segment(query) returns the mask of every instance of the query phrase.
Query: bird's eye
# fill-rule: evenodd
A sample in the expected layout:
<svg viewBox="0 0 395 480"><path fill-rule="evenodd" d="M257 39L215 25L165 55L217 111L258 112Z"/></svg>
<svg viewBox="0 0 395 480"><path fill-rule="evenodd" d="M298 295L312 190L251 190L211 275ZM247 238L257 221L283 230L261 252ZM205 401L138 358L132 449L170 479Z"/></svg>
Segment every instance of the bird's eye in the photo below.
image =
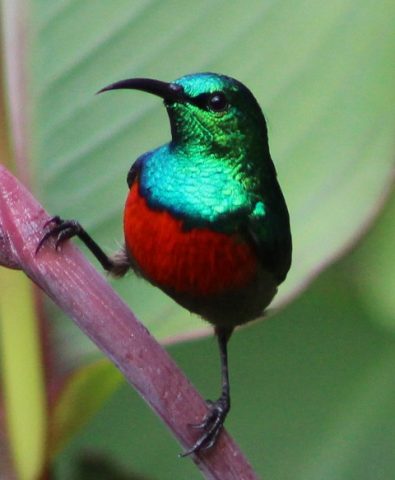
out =
<svg viewBox="0 0 395 480"><path fill-rule="evenodd" d="M221 112L225 111L228 107L229 105L226 96L221 92L215 92L209 96L208 100L207 105L210 110L214 112Z"/></svg>

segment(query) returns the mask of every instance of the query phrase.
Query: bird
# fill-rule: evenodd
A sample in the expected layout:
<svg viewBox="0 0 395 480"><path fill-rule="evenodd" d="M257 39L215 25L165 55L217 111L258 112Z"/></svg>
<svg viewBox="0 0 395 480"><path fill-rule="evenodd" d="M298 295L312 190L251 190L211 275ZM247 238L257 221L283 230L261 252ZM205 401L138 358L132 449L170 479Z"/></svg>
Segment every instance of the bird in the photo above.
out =
<svg viewBox="0 0 395 480"><path fill-rule="evenodd" d="M138 90L158 96L163 100L170 121L171 141L143 154L133 163L127 175L128 190L123 215L124 245L113 255L107 255L77 221L53 217L44 225L45 231L37 247L37 252L52 237L58 250L64 241L76 236L86 245L107 272L119 277L130 270L164 292L180 305L212 324L218 342L221 364L221 394L216 401L207 401L207 412L201 422L192 426L200 431L197 441L182 456L198 453L214 447L230 408L230 389L227 344L235 328L263 315L290 269L292 257L292 242L289 214L270 153L266 120L257 100L243 83L226 75L208 72L185 75L171 82L145 78L132 78L114 82L96 93L118 90Z"/></svg>

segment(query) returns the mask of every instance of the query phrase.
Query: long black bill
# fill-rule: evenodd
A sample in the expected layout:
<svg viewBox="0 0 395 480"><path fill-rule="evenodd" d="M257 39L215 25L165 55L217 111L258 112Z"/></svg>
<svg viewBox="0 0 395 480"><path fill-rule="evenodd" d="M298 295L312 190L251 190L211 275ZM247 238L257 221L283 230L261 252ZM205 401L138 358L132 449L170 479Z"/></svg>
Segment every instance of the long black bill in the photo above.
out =
<svg viewBox="0 0 395 480"><path fill-rule="evenodd" d="M116 82L105 87L96 93L100 94L107 91L119 89L134 89L139 90L156 95L162 98L166 101L171 102L183 101L185 97L184 91L182 86L173 83L169 83L157 80L145 78L135 78L131 79L127 79Z"/></svg>

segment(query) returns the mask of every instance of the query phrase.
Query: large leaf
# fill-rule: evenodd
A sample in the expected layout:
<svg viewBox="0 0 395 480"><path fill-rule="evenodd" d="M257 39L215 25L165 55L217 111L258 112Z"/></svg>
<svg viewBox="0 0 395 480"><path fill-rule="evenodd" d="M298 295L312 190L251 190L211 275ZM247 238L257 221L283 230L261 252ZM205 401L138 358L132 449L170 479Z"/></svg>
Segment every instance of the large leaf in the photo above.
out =
<svg viewBox="0 0 395 480"><path fill-rule="evenodd" d="M147 76L170 80L188 72L213 70L235 76L247 84L257 96L268 118L271 149L290 210L294 242L294 259L292 269L278 296L277 303L295 294L329 261L353 241L372 216L389 183L389 173L393 164L393 135L395 127L394 54L395 49L394 34L395 6L392 1L381 2L380 7L369 1L301 2L239 2L207 1L191 3L178 1L162 2L95 1L94 8L90 2L36 0L34 12L35 35L32 55L36 183L42 200L51 212L78 219L99 242L110 249L115 247L115 239L122 241L122 212L126 191L125 174L137 156L169 138L168 123L163 107L157 99L138 93L124 92L96 97L92 94L102 86L124 77ZM204 328L204 324L184 311L158 291L140 280L130 278L117 283L116 287L154 334L161 338ZM87 353L87 347L75 343L72 355Z"/></svg>
<svg viewBox="0 0 395 480"><path fill-rule="evenodd" d="M78 218L99 242L111 249L122 237L122 209L126 191L125 175L130 165L139 154L167 140L169 136L166 116L159 100L136 93L120 93L97 97L92 94L107 83L129 76L148 76L169 80L188 72L209 70L222 72L239 78L253 90L263 107L268 119L271 148L291 214L295 250L292 270L277 299L277 305L299 292L319 270L354 241L378 209L391 181L393 138L395 120L393 83L395 70L393 59L395 47L394 29L395 5L389 0L376 4L367 1L303 2L235 2L213 1L192 2L171 1L109 2L102 0L94 2L32 0L31 51L13 50L8 57L11 66L29 54L30 75L22 75L13 83L15 124L20 140L26 145L25 115L31 110L33 163L28 177L48 209L65 217ZM165 296L140 280L130 278L118 283L116 287L154 334L161 339L204 331L204 324L178 307ZM56 320L54 351L62 352L63 369L80 364L94 351L85 338L55 311ZM64 416L63 431L71 432L78 409ZM32 104L27 105L24 94L28 88ZM24 19L18 15L12 20L20 22Z"/></svg>
<svg viewBox="0 0 395 480"><path fill-rule="evenodd" d="M395 236L395 191L383 213L375 229L371 231L361 246L350 259L346 267L351 274L351 278L362 301L370 312L372 320L378 323L394 334L395 330L395 272L394 268L395 260L394 240Z"/></svg>

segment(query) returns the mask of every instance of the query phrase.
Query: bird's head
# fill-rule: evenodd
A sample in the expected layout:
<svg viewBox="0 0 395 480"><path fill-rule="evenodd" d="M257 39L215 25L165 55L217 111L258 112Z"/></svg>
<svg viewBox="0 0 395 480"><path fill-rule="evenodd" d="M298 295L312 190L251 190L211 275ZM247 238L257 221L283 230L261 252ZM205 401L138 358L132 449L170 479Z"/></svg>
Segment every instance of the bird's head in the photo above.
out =
<svg viewBox="0 0 395 480"><path fill-rule="evenodd" d="M163 98L170 118L173 146L186 150L203 151L209 154L217 154L223 156L241 156L251 149L258 151L265 155L268 151L267 130L265 120L259 104L248 88L238 81L230 77L212 73L200 73L184 76L170 83L144 78L136 78L119 81L104 88L100 92L117 89L135 89L154 94Z"/></svg>

